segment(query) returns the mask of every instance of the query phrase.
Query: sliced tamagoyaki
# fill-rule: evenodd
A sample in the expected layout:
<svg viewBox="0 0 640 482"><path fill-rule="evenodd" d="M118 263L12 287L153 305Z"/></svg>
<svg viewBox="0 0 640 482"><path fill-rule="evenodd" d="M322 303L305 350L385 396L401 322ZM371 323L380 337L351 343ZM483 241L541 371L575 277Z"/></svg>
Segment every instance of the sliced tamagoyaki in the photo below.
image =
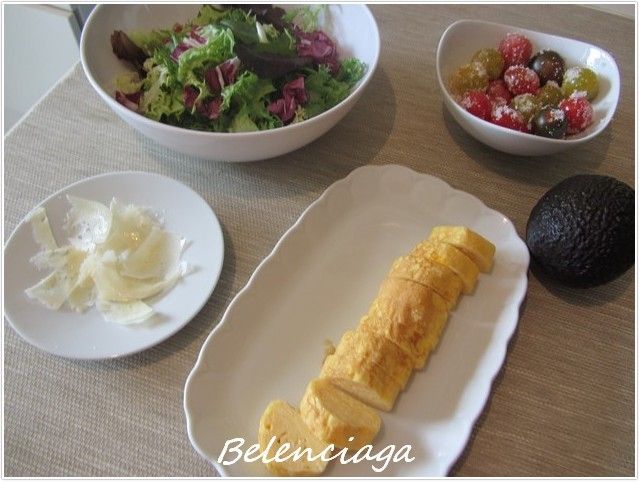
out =
<svg viewBox="0 0 640 482"><path fill-rule="evenodd" d="M443 265L428 259L422 259L410 255L400 257L395 260L388 274L388 278L396 278L410 280L423 285L431 289L440 295L445 299L448 311L456 304L462 289L462 281L451 269Z"/></svg>
<svg viewBox="0 0 640 482"><path fill-rule="evenodd" d="M352 353L338 355L334 353L326 358L320 373L320 377L328 380L336 386L361 401L375 408L385 411L391 410L400 391L400 385L376 365L359 358Z"/></svg>
<svg viewBox="0 0 640 482"><path fill-rule="evenodd" d="M463 293L468 294L472 293L475 287L479 273L479 268L472 260L455 246L442 242L426 240L417 245L411 252L410 255L421 259L427 259L445 266L451 269L462 281L462 289Z"/></svg>
<svg viewBox="0 0 640 482"><path fill-rule="evenodd" d="M423 285L409 280L392 278L387 278L382 284L377 297L372 304L367 315L361 319L360 325L368 328L386 337L395 343L411 357L415 368L423 368L431 350L436 346L448 318L448 313L446 303L437 293Z"/></svg>
<svg viewBox="0 0 640 482"><path fill-rule="evenodd" d="M328 380L319 378L312 380L308 385L300 405L300 415L306 424L319 439L332 444L337 447L357 450L371 443L379 431L381 424L381 419L376 410L339 389Z"/></svg>
<svg viewBox="0 0 640 482"><path fill-rule="evenodd" d="M258 438L261 451L267 451L267 459L273 459L280 448L286 443L290 444L290 449L278 455L283 458L297 450L301 451L308 449L306 453L296 461L292 458L281 462L272 461L265 464L270 473L277 476L316 476L324 472L327 462L320 457L313 461L309 460L308 454L312 457L320 455L322 451L327 448L328 444L320 439L309 429L296 409L286 402L281 400L275 400L270 403L265 410L260 420Z"/></svg>
<svg viewBox="0 0 640 482"><path fill-rule="evenodd" d="M447 243L452 245L459 249L475 262L481 272L489 272L491 269L495 252L495 245L479 234L466 227L458 226L438 226L433 228L428 239L432 241L438 241Z"/></svg>
<svg viewBox="0 0 640 482"><path fill-rule="evenodd" d="M380 370L395 381L403 390L412 372L413 366L412 360L404 351L388 338L366 326L360 324L356 329L345 332L336 348L335 353L339 356L351 354L361 360L362 364L370 365Z"/></svg>

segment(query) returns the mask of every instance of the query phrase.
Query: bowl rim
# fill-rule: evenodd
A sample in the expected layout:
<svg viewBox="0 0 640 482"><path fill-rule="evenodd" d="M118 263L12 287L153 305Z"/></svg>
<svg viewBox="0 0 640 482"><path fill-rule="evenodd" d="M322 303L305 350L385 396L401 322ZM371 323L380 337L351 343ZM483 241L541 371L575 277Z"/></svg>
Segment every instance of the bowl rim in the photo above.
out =
<svg viewBox="0 0 640 482"><path fill-rule="evenodd" d="M357 7L363 8L366 17L373 29L373 37L370 41L375 47L373 60L367 68L364 76L346 98L331 108L311 118L298 123L270 129L244 132L227 132L205 131L175 126L151 119L128 109L118 102L99 84L89 66L89 54L87 50L87 39L99 13L107 6L116 6L111 4L98 4L90 14L82 31L80 42L80 58L85 75L94 89L107 104L113 110L121 116L136 116L130 118L148 128L159 129L169 134L182 134L191 135L198 138L214 138L228 139L232 137L238 139L245 137L264 137L276 132L280 133L291 132L319 123L324 119L330 116L335 112L343 108L344 104L359 96L362 91L366 88L376 70L380 58L381 44L379 28L374 15L366 4L350 4Z"/></svg>
<svg viewBox="0 0 640 482"><path fill-rule="evenodd" d="M617 109L620 93L620 75L618 66L614 58L609 52L598 46L579 40L515 26L482 20L460 19L449 25L442 34L438 43L436 54L436 73L441 91L455 108L457 112L470 121L475 123L479 122L491 129L497 129L497 132L510 134L530 141L555 145L571 146L581 144L590 140L600 134L610 123ZM474 116L460 106L447 89L442 78L441 66L442 60L442 46L452 31L464 24L477 25L485 25L509 29L525 34L529 33L540 34L560 40L571 40L600 51L608 59L615 71L615 82L611 83L616 89L615 101L604 117L599 127L589 134L583 137L558 139L548 138L518 131L497 125Z"/></svg>

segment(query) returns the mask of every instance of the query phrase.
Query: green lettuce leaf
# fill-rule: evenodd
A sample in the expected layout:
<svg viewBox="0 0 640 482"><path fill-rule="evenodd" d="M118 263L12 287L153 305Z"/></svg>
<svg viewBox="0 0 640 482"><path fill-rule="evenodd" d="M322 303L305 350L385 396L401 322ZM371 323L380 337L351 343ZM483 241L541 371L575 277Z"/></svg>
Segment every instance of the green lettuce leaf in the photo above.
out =
<svg viewBox="0 0 640 482"><path fill-rule="evenodd" d="M204 69L210 66L215 66L234 56L233 51L235 42L233 34L229 29L214 29L204 33L209 35L207 43L199 47L194 47L181 54L178 60L177 75L177 80L183 84L199 85L203 84L204 74Z"/></svg>
<svg viewBox="0 0 640 482"><path fill-rule="evenodd" d="M158 47L151 58L147 60L145 67L148 72L152 68L159 65L164 66L168 73L166 79L164 79L168 86L173 87L182 87L178 81L177 76L178 66L171 57L171 48L164 44L162 47Z"/></svg>
<svg viewBox="0 0 640 482"><path fill-rule="evenodd" d="M122 92L125 94L131 94L137 92L142 89L143 82L140 78L137 72L125 72L118 75L114 80L114 90Z"/></svg>
<svg viewBox="0 0 640 482"><path fill-rule="evenodd" d="M184 112L185 108L182 101L182 88L173 78L167 66L163 64L154 64L147 62L144 67L151 67L142 83L143 93L140 103L141 112L146 116L157 121L171 117L179 117Z"/></svg>
<svg viewBox="0 0 640 482"><path fill-rule="evenodd" d="M243 105L258 102L265 97L276 90L271 81L266 79L261 79L256 75L249 71L244 71L238 78L235 83L224 87L221 94L223 99L221 110L225 110L235 105Z"/></svg>
<svg viewBox="0 0 640 482"><path fill-rule="evenodd" d="M261 24L255 20L255 16L246 13L238 9L234 9L228 17L220 21L220 23L231 30L238 41L244 44L249 45L257 51L268 53L291 56L296 55L295 40L291 33L286 29L281 32L270 24Z"/></svg>
<svg viewBox="0 0 640 482"><path fill-rule="evenodd" d="M229 15L230 10L221 8L211 5L203 5L200 9L197 16L193 21L193 24L200 26L216 23Z"/></svg>
<svg viewBox="0 0 640 482"><path fill-rule="evenodd" d="M274 29L276 35L271 35L267 34L268 42L261 42L255 45L255 50L261 52L289 56L297 56L296 42L292 34L286 29L280 32Z"/></svg>
<svg viewBox="0 0 640 482"><path fill-rule="evenodd" d="M280 127L283 125L279 118L275 117L266 110L266 108L258 109L254 106L247 105L240 109L240 110L232 119L228 129L229 132L247 132L261 130L266 130Z"/></svg>
<svg viewBox="0 0 640 482"><path fill-rule="evenodd" d="M256 26L256 21L255 16L249 14L239 9L231 9L228 16L220 21L220 25L224 26L232 31L234 36L241 42L247 44L251 44L258 43L260 39Z"/></svg>
<svg viewBox="0 0 640 482"><path fill-rule="evenodd" d="M258 78L255 74L245 71L234 83L224 88L221 94L223 99L221 110L227 112L231 119L229 127L229 132L239 132L260 130L282 126L281 121L267 111L268 95L276 90L271 81Z"/></svg>
<svg viewBox="0 0 640 482"><path fill-rule="evenodd" d="M348 58L342 61L340 68L336 77L337 80L348 83L352 87L363 77L366 70L366 64L356 58Z"/></svg>
<svg viewBox="0 0 640 482"><path fill-rule="evenodd" d="M266 42L275 39L279 37L280 33L272 24L260 24L263 31L266 37Z"/></svg>
<svg viewBox="0 0 640 482"><path fill-rule="evenodd" d="M301 7L295 8L289 11L283 16L283 20L288 23L293 23L303 30L305 32L310 32L318 30L319 19L320 15L325 13L327 9L327 5L306 5Z"/></svg>
<svg viewBox="0 0 640 482"><path fill-rule="evenodd" d="M180 33L177 34L169 30L151 30L153 31L145 32L135 31L128 34L129 38L149 56L152 56L157 48L163 47L166 41L176 37L180 38L184 36L184 33L180 34Z"/></svg>
<svg viewBox="0 0 640 482"><path fill-rule="evenodd" d="M222 132L228 132L229 117L223 116L213 121L198 114L193 114L186 112L178 118L168 119L172 124L183 128L207 131Z"/></svg>
<svg viewBox="0 0 640 482"><path fill-rule="evenodd" d="M249 111L246 107L243 107L232 119L228 129L229 132L248 132L260 130L256 123L252 120Z"/></svg>
<svg viewBox="0 0 640 482"><path fill-rule="evenodd" d="M204 25L206 26L199 27L196 32L200 36L206 39L207 42L215 40L219 36L221 31L225 28L217 25Z"/></svg>
<svg viewBox="0 0 640 482"><path fill-rule="evenodd" d="M338 80L332 76L328 67L323 65L316 70L312 70L305 78L305 86L308 96L308 101L305 105L305 110L308 117L313 117L327 110L336 105L349 95L351 87L349 83Z"/></svg>
<svg viewBox="0 0 640 482"><path fill-rule="evenodd" d="M301 106L298 106L295 112L295 113L294 117L290 124L293 124L301 122L308 119L309 117L305 108Z"/></svg>

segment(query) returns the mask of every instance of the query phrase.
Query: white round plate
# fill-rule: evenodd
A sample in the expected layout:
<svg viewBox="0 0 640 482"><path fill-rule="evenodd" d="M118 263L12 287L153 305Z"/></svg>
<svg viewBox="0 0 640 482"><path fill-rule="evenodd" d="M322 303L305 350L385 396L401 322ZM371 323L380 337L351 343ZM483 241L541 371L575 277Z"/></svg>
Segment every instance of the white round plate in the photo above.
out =
<svg viewBox="0 0 640 482"><path fill-rule="evenodd" d="M54 194L39 205L45 208L56 240L60 245L67 244L67 236L62 227L70 206L65 195L73 195L109 204L113 197L125 202L147 207L164 218L164 228L187 239L181 260L188 263L190 270L172 289L150 301L157 314L139 326L124 326L107 322L94 307L81 314L73 311L65 304L59 311L53 311L26 296L25 290L44 277L46 272L37 270L28 260L40 250L33 237L28 215L14 231L5 246L5 315L11 325L22 338L36 347L56 355L79 359L102 359L119 357L142 351L159 343L178 331L198 313L210 296L218 280L223 263L224 245L220 224L207 202L194 191L178 181L161 175L142 172L120 172L100 175L77 182Z"/></svg>

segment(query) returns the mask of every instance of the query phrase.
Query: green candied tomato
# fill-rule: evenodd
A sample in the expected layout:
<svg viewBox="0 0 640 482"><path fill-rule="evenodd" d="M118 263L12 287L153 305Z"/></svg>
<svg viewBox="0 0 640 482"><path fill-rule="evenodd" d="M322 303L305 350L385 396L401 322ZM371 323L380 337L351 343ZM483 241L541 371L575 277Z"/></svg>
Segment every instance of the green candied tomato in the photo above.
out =
<svg viewBox="0 0 640 482"><path fill-rule="evenodd" d="M527 124L535 114L540 110L541 106L537 97L532 94L525 93L514 97L511 102L511 107L522 115Z"/></svg>
<svg viewBox="0 0 640 482"><path fill-rule="evenodd" d="M589 101L593 101L599 93L599 84L597 74L591 69L584 67L573 67L566 70L563 80L562 89L563 94L565 97L569 97L575 93L584 93Z"/></svg>
<svg viewBox="0 0 640 482"><path fill-rule="evenodd" d="M473 62L477 62L484 66L489 77L489 80L496 80L500 77L504 68L504 60L501 54L495 49L487 48L485 49L481 49L474 53L471 60Z"/></svg>
<svg viewBox="0 0 640 482"><path fill-rule="evenodd" d="M449 80L449 86L450 92L454 95L461 96L471 90L483 90L488 86L489 78L485 67L481 64L477 62L472 62L472 63L464 65L456 70L451 76Z"/></svg>
<svg viewBox="0 0 640 482"><path fill-rule="evenodd" d="M541 107L550 106L556 107L564 98L563 92L556 82L552 81L548 81L545 85L540 88L536 94L536 96Z"/></svg>

